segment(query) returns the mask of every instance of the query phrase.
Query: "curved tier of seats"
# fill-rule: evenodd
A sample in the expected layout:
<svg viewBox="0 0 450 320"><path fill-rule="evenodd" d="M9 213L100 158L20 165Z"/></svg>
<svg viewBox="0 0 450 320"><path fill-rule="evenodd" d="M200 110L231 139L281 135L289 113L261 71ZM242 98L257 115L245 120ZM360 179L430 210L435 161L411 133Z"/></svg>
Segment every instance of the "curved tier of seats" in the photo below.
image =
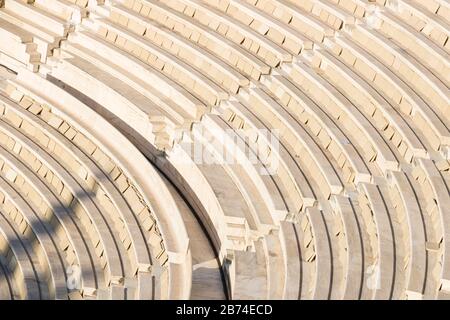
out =
<svg viewBox="0 0 450 320"><path fill-rule="evenodd" d="M46 275L36 283L44 282L50 298L64 299L81 297L102 299L107 298L147 299L164 297L185 298L190 296L191 277L190 252L186 244L187 236L179 208L165 183L149 164L126 139L109 124L81 102L41 77L23 70L21 74L2 81L1 92L2 118L1 129L2 141L0 158L3 164L2 188L7 206L5 210L17 223L18 235L24 235L24 241L36 243L29 255L37 255ZM75 275L79 269L80 284L73 289L69 285ZM94 121L97 132L86 129L86 122ZM152 183L142 182L141 174L152 178ZM20 249L10 247L11 252L20 254ZM19 273L21 265L16 263L15 273ZM106 137L103 132L115 131ZM27 291L21 290L21 294L27 297ZM170 223L166 216L170 211ZM176 240L169 234L177 234ZM37 295L30 290L29 296Z"/></svg>
<svg viewBox="0 0 450 320"><path fill-rule="evenodd" d="M0 78L0 299L164 299L168 298L297 299L443 299L450 298L450 58L450 8L447 0L270 0L111 0L107 1L67 0L5 0L0 12Z"/></svg>

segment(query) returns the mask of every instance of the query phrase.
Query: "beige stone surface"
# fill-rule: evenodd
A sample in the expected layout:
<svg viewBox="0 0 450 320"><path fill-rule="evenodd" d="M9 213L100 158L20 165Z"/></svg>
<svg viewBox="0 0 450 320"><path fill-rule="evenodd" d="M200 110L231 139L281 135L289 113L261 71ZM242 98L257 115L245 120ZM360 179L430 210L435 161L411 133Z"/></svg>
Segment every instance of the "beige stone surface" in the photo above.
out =
<svg viewBox="0 0 450 320"><path fill-rule="evenodd" d="M340 299L447 299L450 295L450 28L450 6L445 0L299 0L123 0L99 1L75 0L0 0L0 299Z"/></svg>

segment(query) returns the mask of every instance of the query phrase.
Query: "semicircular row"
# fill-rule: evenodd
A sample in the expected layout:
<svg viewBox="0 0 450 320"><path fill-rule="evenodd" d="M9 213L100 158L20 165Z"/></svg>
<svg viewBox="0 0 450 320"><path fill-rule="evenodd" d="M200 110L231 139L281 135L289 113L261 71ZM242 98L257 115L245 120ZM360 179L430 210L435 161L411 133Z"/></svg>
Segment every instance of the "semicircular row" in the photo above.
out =
<svg viewBox="0 0 450 320"><path fill-rule="evenodd" d="M446 0L376 0L146 0L88 1L36 0L29 3L5 0L0 12L0 31L7 41L0 43L0 63L14 72L1 79L0 158L0 189L3 201L0 207L0 280L1 298L126 298L341 299L439 299L450 298L450 40L450 3ZM75 266L79 267L83 286L78 290L68 290Z"/></svg>

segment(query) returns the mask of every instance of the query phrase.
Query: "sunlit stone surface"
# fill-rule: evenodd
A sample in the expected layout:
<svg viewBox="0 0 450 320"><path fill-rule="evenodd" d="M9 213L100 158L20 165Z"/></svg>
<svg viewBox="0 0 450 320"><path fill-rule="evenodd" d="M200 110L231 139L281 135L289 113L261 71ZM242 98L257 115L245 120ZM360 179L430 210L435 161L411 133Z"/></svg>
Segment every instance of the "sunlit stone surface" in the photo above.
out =
<svg viewBox="0 0 450 320"><path fill-rule="evenodd" d="M450 299L450 58L450 2L444 0L0 0L0 299L294 299Z"/></svg>

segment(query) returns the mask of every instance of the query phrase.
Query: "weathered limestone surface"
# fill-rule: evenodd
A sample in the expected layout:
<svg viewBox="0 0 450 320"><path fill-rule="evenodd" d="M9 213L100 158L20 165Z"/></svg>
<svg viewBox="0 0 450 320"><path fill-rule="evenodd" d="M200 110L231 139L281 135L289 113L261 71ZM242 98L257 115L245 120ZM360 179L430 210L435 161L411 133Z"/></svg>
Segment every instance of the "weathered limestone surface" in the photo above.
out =
<svg viewBox="0 0 450 320"><path fill-rule="evenodd" d="M97 1L77 0L0 0L0 299L450 299L450 7L447 0L121 0Z"/></svg>

